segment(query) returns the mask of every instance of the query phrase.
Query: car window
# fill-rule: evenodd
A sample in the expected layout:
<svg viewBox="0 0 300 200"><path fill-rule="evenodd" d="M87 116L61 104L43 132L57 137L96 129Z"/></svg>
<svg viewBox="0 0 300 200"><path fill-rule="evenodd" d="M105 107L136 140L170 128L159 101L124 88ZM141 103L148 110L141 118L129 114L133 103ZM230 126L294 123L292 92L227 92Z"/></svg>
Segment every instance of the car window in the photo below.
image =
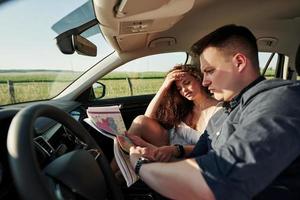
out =
<svg viewBox="0 0 300 200"><path fill-rule="evenodd" d="M278 53L274 53L274 56L272 52L259 52L259 61L261 73L268 79L270 79L275 78L275 74L278 58Z"/></svg>
<svg viewBox="0 0 300 200"><path fill-rule="evenodd" d="M187 56L186 52L177 52L173 53L168 53L160 54L139 58L125 64L121 66L112 72L102 78L101 78L100 82L106 85L106 94L103 98L125 97L128 96L139 95L152 94L156 93L159 88L163 82L167 71L177 64L181 64L185 63Z"/></svg>
<svg viewBox="0 0 300 200"><path fill-rule="evenodd" d="M12 104L40 100L44 100L53 98L66 88L76 79L100 60L115 50L106 42L100 31L99 26L90 29L82 34L97 46L98 52L97 57L89 57L77 54L67 55L61 53L57 47L55 37L69 29L80 25L95 18L91 0L80 0L70 3L70 0L60 0L46 1L42 3L38 0L30 0L26 1L14 1L6 3L4 7L0 7L0 23L1 27L6 27L1 29L0 46L0 105Z"/></svg>

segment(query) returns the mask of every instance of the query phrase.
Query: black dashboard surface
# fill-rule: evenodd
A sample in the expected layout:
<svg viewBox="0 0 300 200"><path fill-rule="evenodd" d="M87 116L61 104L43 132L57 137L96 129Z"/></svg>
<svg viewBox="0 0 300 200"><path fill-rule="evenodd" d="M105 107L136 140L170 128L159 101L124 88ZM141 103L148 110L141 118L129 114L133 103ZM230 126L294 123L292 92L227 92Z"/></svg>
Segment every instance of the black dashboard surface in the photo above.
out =
<svg viewBox="0 0 300 200"><path fill-rule="evenodd" d="M9 168L9 165L7 157L8 154L6 146L7 135L10 125L11 121L18 111L25 107L30 106L36 104L49 104L59 108L64 111L70 114L74 118L78 121L82 120L85 116L85 109L81 107L80 103L73 101L68 101L50 100L52 101L47 101L28 103L2 107L0 109L0 199L5 199L18 198L13 183ZM74 148L74 142L75 138L70 138L66 130L59 124L55 121L45 117L41 117L36 120L35 125L35 146L38 153L37 156L40 164L43 165L51 161L51 156L57 156L62 153L66 152L70 148ZM53 150L52 151L53 155L47 155L49 148Z"/></svg>

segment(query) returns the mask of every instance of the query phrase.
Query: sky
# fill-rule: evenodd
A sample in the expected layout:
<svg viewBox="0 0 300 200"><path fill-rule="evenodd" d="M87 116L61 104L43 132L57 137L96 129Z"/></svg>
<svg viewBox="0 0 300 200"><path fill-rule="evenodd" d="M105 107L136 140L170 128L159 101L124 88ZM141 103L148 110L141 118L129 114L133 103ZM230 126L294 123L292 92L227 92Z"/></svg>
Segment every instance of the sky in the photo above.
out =
<svg viewBox="0 0 300 200"><path fill-rule="evenodd" d="M91 66L106 55L114 50L104 41L100 33L88 39L97 44L98 50L98 57L91 57L74 54L72 55L64 55L57 49L55 38L58 34L50 29L55 23L77 8L84 4L88 0L51 0L47 1L43 0L15 0L4 3L0 6L0 31L1 35L0 40L0 70L5 69L23 69L28 68L35 69L39 69L80 70L84 70ZM165 67L170 68L170 60L172 65L182 63L184 59L179 56L166 57L163 59L154 56L150 58L151 60L151 70L158 71ZM122 69L129 69L128 66L130 66L132 71L140 71L149 70L149 59L143 59L138 61L134 61L128 64Z"/></svg>
<svg viewBox="0 0 300 200"><path fill-rule="evenodd" d="M65 55L60 52L57 47L55 38L58 34L51 30L51 26L70 12L85 3L87 0L52 0L48 1L40 0L33 0L19 1L15 0L4 4L0 8L0 25L1 29L0 46L0 69L12 68L13 67L21 69L25 67L30 67L34 69L43 68L52 68L72 70L73 67L81 66L85 66L86 62L91 63L95 63L100 58L96 58L74 55ZM101 54L107 54L113 50L108 48L102 51L99 56L101 57Z"/></svg>

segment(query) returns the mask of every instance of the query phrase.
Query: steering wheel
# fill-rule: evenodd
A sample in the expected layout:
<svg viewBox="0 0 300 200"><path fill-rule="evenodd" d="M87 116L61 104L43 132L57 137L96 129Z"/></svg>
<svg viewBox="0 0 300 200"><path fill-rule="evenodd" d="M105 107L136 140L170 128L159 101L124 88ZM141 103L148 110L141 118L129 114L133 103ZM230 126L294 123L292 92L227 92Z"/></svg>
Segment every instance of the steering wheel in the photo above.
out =
<svg viewBox="0 0 300 200"><path fill-rule="evenodd" d="M80 197L91 200L108 199L123 199L121 188L117 183L110 167L109 163L101 149L93 138L86 130L83 126L74 119L67 113L53 106L45 104L37 104L23 109L16 114L11 123L8 133L7 143L9 160L12 175L14 178L16 186L22 198L27 199L52 200L57 199L64 199L66 194L69 199ZM34 134L34 126L35 122L38 117L46 117L57 121L70 130L70 134L72 134L86 144L87 148L72 151L56 158L51 162L42 170L39 166L34 148L34 144L33 140Z"/></svg>

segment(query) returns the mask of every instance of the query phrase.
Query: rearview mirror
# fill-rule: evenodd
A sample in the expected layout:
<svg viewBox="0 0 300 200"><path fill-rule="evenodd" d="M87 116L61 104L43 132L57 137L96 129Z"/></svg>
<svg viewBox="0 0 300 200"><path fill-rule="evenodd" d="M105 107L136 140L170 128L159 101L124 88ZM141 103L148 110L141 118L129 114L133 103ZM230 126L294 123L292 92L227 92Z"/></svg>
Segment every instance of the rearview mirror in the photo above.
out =
<svg viewBox="0 0 300 200"><path fill-rule="evenodd" d="M72 35L72 43L75 50L78 54L92 56L96 56L97 54L97 49L96 45L91 42L85 38L79 35Z"/></svg>
<svg viewBox="0 0 300 200"><path fill-rule="evenodd" d="M72 43L72 39L71 34L70 36L62 37L60 37L60 36L56 38L57 42L57 45L61 52L65 54L73 54L74 52L74 48Z"/></svg>
<svg viewBox="0 0 300 200"><path fill-rule="evenodd" d="M72 54L76 51L78 54L90 56L96 56L97 54L97 47L91 42L85 38L80 35L83 32L94 26L98 23L97 19L94 19L82 25L64 32L59 35L56 37L57 45L62 53L67 54Z"/></svg>

